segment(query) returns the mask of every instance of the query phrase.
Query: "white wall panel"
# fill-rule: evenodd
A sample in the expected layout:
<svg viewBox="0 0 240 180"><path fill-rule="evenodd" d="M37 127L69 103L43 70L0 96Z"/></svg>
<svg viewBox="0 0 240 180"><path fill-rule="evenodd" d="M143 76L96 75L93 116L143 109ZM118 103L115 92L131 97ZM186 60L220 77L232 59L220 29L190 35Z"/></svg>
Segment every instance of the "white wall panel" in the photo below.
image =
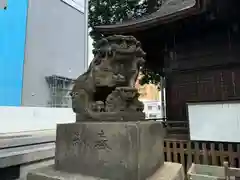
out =
<svg viewBox="0 0 240 180"><path fill-rule="evenodd" d="M73 112L71 108L57 108L35 107L2 107L1 105L0 110L0 133L11 133L18 132L31 131L35 131L51 129L56 129L56 125L59 123L68 123L75 122L76 115Z"/></svg>
<svg viewBox="0 0 240 180"><path fill-rule="evenodd" d="M190 136L191 140L207 141L240 142L240 102L216 102L212 103L206 103L188 104L188 111L190 131Z"/></svg>

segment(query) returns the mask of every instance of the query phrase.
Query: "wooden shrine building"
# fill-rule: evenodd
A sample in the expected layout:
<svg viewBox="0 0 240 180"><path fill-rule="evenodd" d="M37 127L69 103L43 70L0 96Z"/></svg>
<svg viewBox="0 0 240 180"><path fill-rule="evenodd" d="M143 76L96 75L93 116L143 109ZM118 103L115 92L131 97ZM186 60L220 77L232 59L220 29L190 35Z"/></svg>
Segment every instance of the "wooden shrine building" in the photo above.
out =
<svg viewBox="0 0 240 180"><path fill-rule="evenodd" d="M105 35L119 34L135 36L142 44L144 50L147 54L147 63L164 74L166 83L166 114L167 122L180 122L168 133L179 134L189 134L189 129L184 127L182 122L188 122L188 116L186 104L192 102L234 101L240 99L240 4L240 0L168 0L163 4L159 10L151 14L138 19L127 21L119 24L98 26L94 29Z"/></svg>

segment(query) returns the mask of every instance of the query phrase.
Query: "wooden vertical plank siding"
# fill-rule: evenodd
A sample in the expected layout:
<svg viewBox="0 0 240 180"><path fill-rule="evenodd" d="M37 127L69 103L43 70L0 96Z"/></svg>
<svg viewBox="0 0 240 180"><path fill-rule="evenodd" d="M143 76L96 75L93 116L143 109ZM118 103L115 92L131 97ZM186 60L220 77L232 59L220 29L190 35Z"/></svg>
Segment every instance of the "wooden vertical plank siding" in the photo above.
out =
<svg viewBox="0 0 240 180"><path fill-rule="evenodd" d="M180 149L177 150L177 142L172 142L173 144L173 160L174 162L178 162L178 157L179 151Z"/></svg>
<svg viewBox="0 0 240 180"><path fill-rule="evenodd" d="M200 156L199 143L197 142L194 143L195 152L194 156L195 162L196 164L200 164Z"/></svg>
<svg viewBox="0 0 240 180"><path fill-rule="evenodd" d="M223 145L222 143L219 144L219 148L220 154L219 152L220 156L219 154L220 159L220 163L222 163L219 165L223 165L223 163L225 159L225 155Z"/></svg>
<svg viewBox="0 0 240 180"><path fill-rule="evenodd" d="M210 148L210 151L212 163L213 164L217 164L216 156L215 151L215 145L216 144L212 143L210 145L211 150Z"/></svg>
<svg viewBox="0 0 240 180"><path fill-rule="evenodd" d="M208 157L208 153L206 145L206 143L204 143L202 144L203 152L203 164L208 164L208 160L209 162Z"/></svg>
<svg viewBox="0 0 240 180"><path fill-rule="evenodd" d="M165 155L166 153L165 159L166 157L165 161L176 162L183 164L187 169L191 166L192 163L200 164L213 165L222 166L224 161L228 160L229 165L232 167L239 168L240 166L240 144L223 143L205 142L194 142L194 146L192 146L191 141L185 140L179 140L165 139L165 142L166 146L164 149ZM202 144L200 147L200 143ZM226 148L228 149L224 149L224 147Z"/></svg>
<svg viewBox="0 0 240 180"><path fill-rule="evenodd" d="M228 144L228 148L229 160L229 165L233 167L234 165L234 158L232 157L234 157L231 152L233 152L233 149L232 144Z"/></svg>
<svg viewBox="0 0 240 180"><path fill-rule="evenodd" d="M236 164L238 163L238 165L236 166L240 167L240 152L239 154L240 150L240 144L237 144L237 152L238 162ZM236 157L236 159L237 159L237 158Z"/></svg>
<svg viewBox="0 0 240 180"><path fill-rule="evenodd" d="M192 155L193 157L193 155L191 147L191 142L189 142L191 141L187 142L187 169L189 169L190 168L193 161Z"/></svg>
<svg viewBox="0 0 240 180"><path fill-rule="evenodd" d="M185 162L185 154L184 145L187 143L180 143L180 161L183 166L183 167L187 167L185 166L187 162Z"/></svg>
<svg viewBox="0 0 240 180"><path fill-rule="evenodd" d="M167 160L165 161L169 161L172 162L171 153L172 153L172 149L170 147L170 143L172 143L168 141L164 141L166 142L166 146L165 153L167 154L166 158L167 156Z"/></svg>

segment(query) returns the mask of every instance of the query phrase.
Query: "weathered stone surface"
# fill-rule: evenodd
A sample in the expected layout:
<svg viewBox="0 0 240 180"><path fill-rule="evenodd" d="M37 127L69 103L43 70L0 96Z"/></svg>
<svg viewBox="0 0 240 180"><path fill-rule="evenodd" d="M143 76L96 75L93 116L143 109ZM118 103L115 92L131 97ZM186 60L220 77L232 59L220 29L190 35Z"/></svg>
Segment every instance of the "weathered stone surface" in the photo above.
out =
<svg viewBox="0 0 240 180"><path fill-rule="evenodd" d="M27 179L28 180L111 180L109 179L105 179L97 177L85 176L80 174L76 174L60 171L56 171L53 166L51 166L44 168L35 170L28 174ZM145 179L150 180L184 180L184 172L183 168L181 164L175 163L165 162L153 175ZM124 180L136 180L138 179L133 179L127 178Z"/></svg>
<svg viewBox="0 0 240 180"><path fill-rule="evenodd" d="M49 166L39 169L37 169L27 174L27 180L105 180L107 179L103 179L96 177L85 176L80 174L75 174L66 172L56 171L54 167L55 166Z"/></svg>
<svg viewBox="0 0 240 180"><path fill-rule="evenodd" d="M138 101L139 94L137 90L134 86L141 66L144 62L144 58L145 54L141 48L141 44L132 36L127 36L115 35L103 39L99 41L97 47L94 51L94 58L87 71L87 72L79 76L75 82L74 86L71 93L72 99L72 107L74 112L79 116L82 116L76 120L82 119L85 121L104 121L100 116L103 112L111 117L114 113L118 113L123 111L127 111L130 113L135 113L137 112L143 116L146 115L142 112L144 107L142 102ZM116 117L115 121L122 120L120 119ZM138 120L145 120L144 118ZM108 117L105 121L109 120Z"/></svg>
<svg viewBox="0 0 240 180"><path fill-rule="evenodd" d="M114 180L144 180L151 175L164 163L163 146L163 131L161 123L153 121L149 121L147 122L124 122L126 123L118 122L92 122L65 124L58 125L57 130L57 136L55 160L55 166L57 170L72 173L78 173L86 175Z"/></svg>
<svg viewBox="0 0 240 180"><path fill-rule="evenodd" d="M141 48L141 43L131 36L125 36L115 35L103 39L99 41L94 52L94 58L87 72L78 77L71 92L73 110L76 114L76 123L66 124L59 124L57 127L55 162L54 166L43 169L36 170L28 175L28 180L80 180L84 179L93 180L99 180L103 179L114 180L145 180L156 172L164 163L163 143L164 131L160 122L152 121L147 121L143 112L143 103L138 100L139 94L134 86L141 66L144 62L144 58L145 54ZM160 174L172 168L160 169Z"/></svg>
<svg viewBox="0 0 240 180"><path fill-rule="evenodd" d="M181 164L169 162L165 162L163 166L158 169L151 177L147 178L147 180L185 180L185 175L183 167Z"/></svg>
<svg viewBox="0 0 240 180"><path fill-rule="evenodd" d="M91 114L91 116L80 114L76 114L76 122L78 122L80 123L85 121L96 121L103 122L101 121L114 122L122 122L135 121L136 123L136 120L141 121L147 121L149 120L145 119L145 114L144 114L141 112L133 112L123 111L121 112L103 112L95 114ZM86 116L87 116L87 120L86 120Z"/></svg>

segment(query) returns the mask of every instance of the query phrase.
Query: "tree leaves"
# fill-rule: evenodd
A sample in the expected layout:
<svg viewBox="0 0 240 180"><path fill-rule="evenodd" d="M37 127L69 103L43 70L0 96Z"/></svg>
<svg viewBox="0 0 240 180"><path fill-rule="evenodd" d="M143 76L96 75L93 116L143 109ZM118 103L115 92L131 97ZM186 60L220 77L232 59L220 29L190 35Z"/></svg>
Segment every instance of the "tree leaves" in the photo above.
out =
<svg viewBox="0 0 240 180"><path fill-rule="evenodd" d="M113 24L127 20L133 18L137 18L148 13L150 13L156 10L162 0L90 0L89 3L89 27L92 27L100 25L104 25ZM97 39L101 37L102 36L93 31L90 34L94 41L99 40Z"/></svg>
<svg viewBox="0 0 240 180"><path fill-rule="evenodd" d="M89 3L89 19L88 26L92 29L90 33L90 35L94 41L93 45L95 48L96 44L96 41L102 38L104 36L98 32L94 31L93 27L101 25L115 24L130 19L138 18L142 16L153 12L157 10L161 5L164 0L90 0ZM151 68L144 69L143 72L144 76L140 82L143 84L144 83L151 83L158 84L159 80L160 80L160 76L157 72L151 71Z"/></svg>

